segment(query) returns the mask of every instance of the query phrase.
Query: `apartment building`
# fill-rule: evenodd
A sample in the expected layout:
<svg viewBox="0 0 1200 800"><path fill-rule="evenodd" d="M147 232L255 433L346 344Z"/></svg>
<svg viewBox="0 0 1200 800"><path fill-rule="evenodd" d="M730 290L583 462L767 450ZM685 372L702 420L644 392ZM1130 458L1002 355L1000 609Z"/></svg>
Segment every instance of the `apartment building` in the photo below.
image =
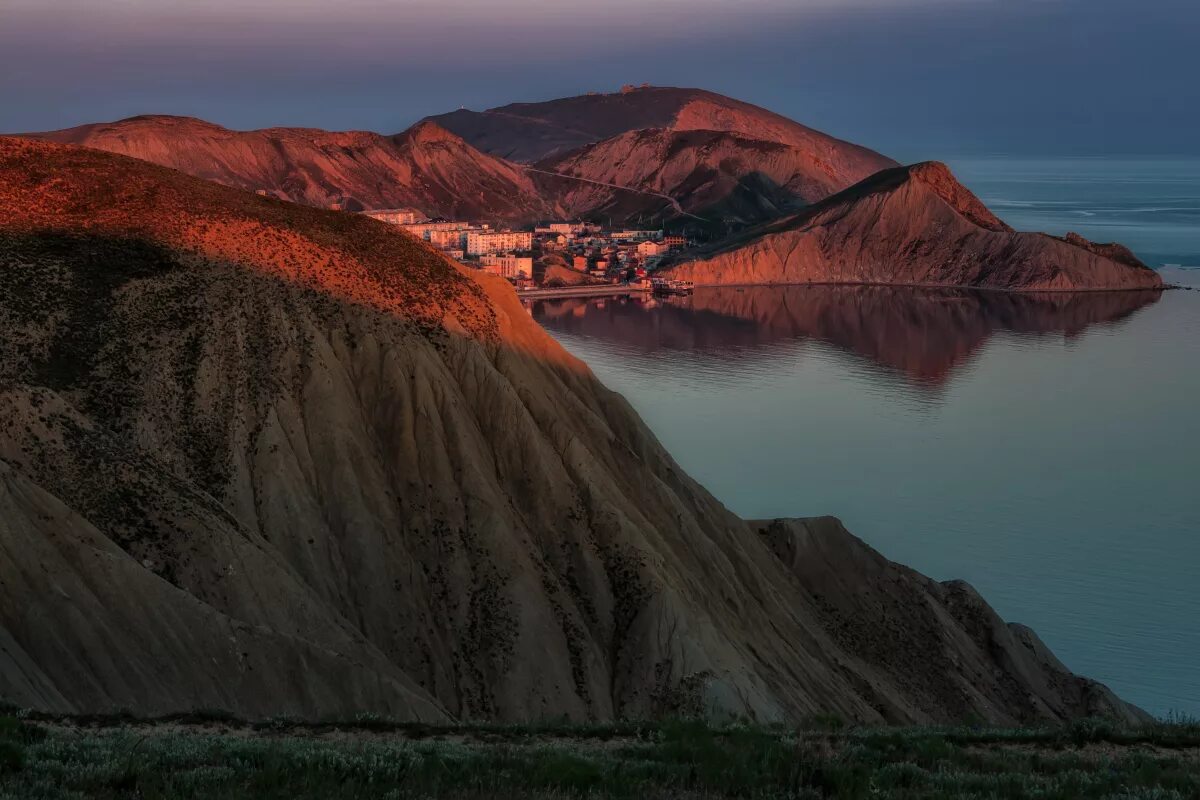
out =
<svg viewBox="0 0 1200 800"><path fill-rule="evenodd" d="M530 278L533 273L533 258L504 255L486 254L481 256L479 260L480 266L484 271L509 279Z"/></svg>
<svg viewBox="0 0 1200 800"><path fill-rule="evenodd" d="M415 209L403 208L385 209L369 210L360 212L364 215L393 225L409 225L426 219L425 215Z"/></svg>
<svg viewBox="0 0 1200 800"><path fill-rule="evenodd" d="M466 254L471 255L483 255L488 254L531 250L533 233L529 232L470 230L467 232L466 247Z"/></svg>

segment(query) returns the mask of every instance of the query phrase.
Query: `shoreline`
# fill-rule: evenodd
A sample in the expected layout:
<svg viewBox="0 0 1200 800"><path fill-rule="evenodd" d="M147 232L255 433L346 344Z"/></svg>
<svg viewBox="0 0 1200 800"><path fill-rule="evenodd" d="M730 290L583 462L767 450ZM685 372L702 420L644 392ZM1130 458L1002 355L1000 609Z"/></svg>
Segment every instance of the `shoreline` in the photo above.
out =
<svg viewBox="0 0 1200 800"><path fill-rule="evenodd" d="M1013 294L1066 294L1099 293L1152 292L1182 290L1187 291L1196 288L1173 284L1151 287L1052 289L1047 288L1023 289L956 284L903 283L860 281L810 281L804 282L782 281L765 283L695 283L695 289L719 289L775 287L818 287L845 286L956 290Z"/></svg>

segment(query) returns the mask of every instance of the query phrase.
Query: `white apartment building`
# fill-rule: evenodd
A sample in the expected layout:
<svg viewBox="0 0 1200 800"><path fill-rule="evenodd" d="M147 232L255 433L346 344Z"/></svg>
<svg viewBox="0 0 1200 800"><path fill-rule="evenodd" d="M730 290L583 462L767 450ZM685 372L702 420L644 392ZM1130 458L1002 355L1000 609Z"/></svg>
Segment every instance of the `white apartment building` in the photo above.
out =
<svg viewBox="0 0 1200 800"><path fill-rule="evenodd" d="M471 230L467 232L466 251L467 255L481 255L514 251L531 250L533 233L529 232Z"/></svg>
<svg viewBox="0 0 1200 800"><path fill-rule="evenodd" d="M481 268L485 271L505 278L514 279L522 277L529 278L533 273L533 257L505 256L490 254L481 256L479 261Z"/></svg>
<svg viewBox="0 0 1200 800"><path fill-rule="evenodd" d="M445 250L465 250L468 232L465 228L461 230L430 230L427 237L428 241L435 247Z"/></svg>

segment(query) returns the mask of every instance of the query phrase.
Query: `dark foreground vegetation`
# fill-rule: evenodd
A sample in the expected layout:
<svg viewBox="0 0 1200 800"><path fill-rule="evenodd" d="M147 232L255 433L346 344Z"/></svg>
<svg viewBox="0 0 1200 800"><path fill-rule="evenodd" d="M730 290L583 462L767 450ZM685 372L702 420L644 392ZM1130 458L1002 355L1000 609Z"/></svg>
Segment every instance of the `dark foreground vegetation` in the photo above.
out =
<svg viewBox="0 0 1200 800"><path fill-rule="evenodd" d="M688 721L646 724L435 727L362 718L352 723L305 725L283 720L251 725L209 714L144 721L121 718L62 718L16 714L0 717L0 798L507 798L719 798L723 797L854 798L1091 798L1163 800L1200 797L1200 722L1179 719L1135 729L1090 720L1059 728L997 729L984 727L844 729L836 720L817 721L798 730L737 725L715 727Z"/></svg>

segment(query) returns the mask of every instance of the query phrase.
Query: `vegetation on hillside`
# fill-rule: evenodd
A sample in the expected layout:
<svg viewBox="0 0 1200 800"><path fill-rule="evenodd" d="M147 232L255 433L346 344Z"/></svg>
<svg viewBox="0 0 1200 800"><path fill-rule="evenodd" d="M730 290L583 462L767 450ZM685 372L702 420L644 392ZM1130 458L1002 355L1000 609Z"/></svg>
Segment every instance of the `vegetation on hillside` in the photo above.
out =
<svg viewBox="0 0 1200 800"><path fill-rule="evenodd" d="M836 720L819 720L799 730L741 725L711 726L692 721L598 725L464 726L438 727L398 723L367 717L348 724L302 725L283 720L250 725L209 714L150 721L116 718L0 717L0 798L409 798L574 797L665 798L769 797L812 798L1089 798L1179 800L1200 795L1200 723L1180 720L1128 729L1096 719L1056 728L1002 729L976 727L842 729Z"/></svg>

